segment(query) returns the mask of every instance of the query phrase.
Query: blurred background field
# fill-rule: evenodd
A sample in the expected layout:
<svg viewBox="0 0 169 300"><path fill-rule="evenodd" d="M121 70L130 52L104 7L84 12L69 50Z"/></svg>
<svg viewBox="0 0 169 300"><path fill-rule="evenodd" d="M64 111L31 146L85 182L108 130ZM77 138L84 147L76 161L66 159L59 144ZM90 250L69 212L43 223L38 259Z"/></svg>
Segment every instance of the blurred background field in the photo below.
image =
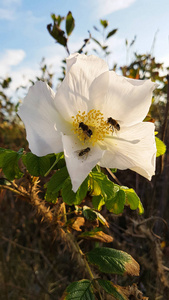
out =
<svg viewBox="0 0 169 300"><path fill-rule="evenodd" d="M95 54L107 60L111 69L115 70L118 74L137 79L151 79L160 85L154 92L152 105L146 120L155 123L158 136L167 146L166 154L157 158L157 167L156 174L151 182L130 171L117 171L116 176L123 185L134 188L141 200L145 210L144 215L139 216L137 212L126 209L122 215L116 216L103 210L103 213L110 225L106 232L114 237L112 247L128 252L137 260L141 267L139 278L121 278L117 275L107 278L124 285L137 283L140 290L151 300L169 299L169 243L169 166L168 143L169 137L168 122L169 100L167 75L169 70L169 47L167 27L169 6L168 1L126 1L125 6L123 1L108 1L88 2L77 5L76 1L52 1L47 4L43 0L38 12L38 4L32 1L26 4L20 0L1 1L0 20L2 26L0 30L1 37L0 98L0 148L8 148L17 151L21 148L28 152L29 150L25 135L25 129L17 114L17 109L28 89L37 79L45 81L55 90L65 74L65 58L69 52L82 51L87 54ZM52 204L43 204L45 178L40 178L38 190L40 203L36 206L6 189L0 189L0 300L60 299L67 285L74 281L84 278L83 268L79 267L76 256L63 237L59 236L55 227L46 216L48 207L54 216L59 206ZM54 22L49 13L66 16L70 9L75 20L75 27L66 45L57 42L50 35L46 25ZM23 178L16 180L17 185L21 180L27 187L30 183L30 175L26 174ZM82 241L82 247L85 253L91 248L91 242ZM4 176L1 172L0 185L4 183Z"/></svg>

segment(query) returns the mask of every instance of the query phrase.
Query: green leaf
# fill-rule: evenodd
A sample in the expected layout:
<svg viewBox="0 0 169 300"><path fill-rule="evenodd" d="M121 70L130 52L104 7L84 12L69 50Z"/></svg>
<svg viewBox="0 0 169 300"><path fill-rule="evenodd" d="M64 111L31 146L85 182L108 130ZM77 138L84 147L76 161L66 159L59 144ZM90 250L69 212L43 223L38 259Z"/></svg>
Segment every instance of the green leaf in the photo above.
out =
<svg viewBox="0 0 169 300"><path fill-rule="evenodd" d="M57 171L56 172L51 178L49 182L47 184L47 189L45 197L45 200L49 202L55 203L57 199L58 196L58 192L61 190L63 185L65 181L68 177L69 175L66 167L63 167L63 168Z"/></svg>
<svg viewBox="0 0 169 300"><path fill-rule="evenodd" d="M41 157L39 157L30 152L22 156L22 160L27 169L31 175L38 177L39 176L44 176L49 169L51 165L50 159L50 155L45 156Z"/></svg>
<svg viewBox="0 0 169 300"><path fill-rule="evenodd" d="M118 29L113 29L115 30L110 31L107 35L106 39L107 39L116 33Z"/></svg>
<svg viewBox="0 0 169 300"><path fill-rule="evenodd" d="M2 168L4 156L5 156L6 151L10 151L12 150L3 149L5 148L0 148L0 168Z"/></svg>
<svg viewBox="0 0 169 300"><path fill-rule="evenodd" d="M75 21L73 17L71 12L69 11L66 17L66 31L68 36L71 35L72 32L75 26Z"/></svg>
<svg viewBox="0 0 169 300"><path fill-rule="evenodd" d="M100 20L101 25L105 28L109 25L108 21L106 20Z"/></svg>
<svg viewBox="0 0 169 300"><path fill-rule="evenodd" d="M88 279L83 279L83 280L76 282L71 283L67 288L66 290L65 297L64 296L63 300L95 300L95 296L94 296L91 284L91 281L87 280Z"/></svg>
<svg viewBox="0 0 169 300"><path fill-rule="evenodd" d="M64 17L59 16L61 15L56 16L55 14L51 14L51 16L52 20L56 22L59 27L60 27L61 23L64 19Z"/></svg>
<svg viewBox="0 0 169 300"><path fill-rule="evenodd" d="M11 150L0 148L0 167L2 167L3 172L8 180L12 180L15 178L20 178L24 175L23 174L20 169L18 165L18 162L22 155L20 151L18 152L13 151Z"/></svg>
<svg viewBox="0 0 169 300"><path fill-rule="evenodd" d="M74 204L80 204L81 202L85 197L87 193L88 189L88 175L85 180L83 182L79 188L76 193L76 203Z"/></svg>
<svg viewBox="0 0 169 300"><path fill-rule="evenodd" d="M139 199L138 210L139 208L139 213L140 215L144 213L144 208L140 200Z"/></svg>
<svg viewBox="0 0 169 300"><path fill-rule="evenodd" d="M119 188L125 192L126 202L125 200L125 205L129 205L130 207L130 209L135 210L138 208L139 210L139 214L143 214L144 213L144 209L139 197L138 196L135 191L131 188L125 187L126 186L122 186Z"/></svg>
<svg viewBox="0 0 169 300"><path fill-rule="evenodd" d="M65 35L65 32L62 30L61 29L57 23L56 20L53 24L53 27L52 24L48 24L47 27L48 30L50 34L57 42L65 47L67 44L67 39Z"/></svg>
<svg viewBox="0 0 169 300"><path fill-rule="evenodd" d="M96 214L93 210L88 208L86 210L84 205L83 209L83 213L84 217L88 220L93 221L97 219L97 215Z"/></svg>
<svg viewBox="0 0 169 300"><path fill-rule="evenodd" d="M104 198L103 199L102 195L98 195L100 196L93 196L92 198L92 202L94 209L99 210L100 211L102 207L105 203Z"/></svg>
<svg viewBox="0 0 169 300"><path fill-rule="evenodd" d="M98 191L100 188L100 194L96 194L98 197L101 194L103 197L105 202L108 199L112 198L114 194L114 183L110 181L106 175L100 172L90 172L89 176L93 179L93 186L95 186L95 182L99 187L99 189L97 188Z"/></svg>
<svg viewBox="0 0 169 300"><path fill-rule="evenodd" d="M165 154L166 150L166 145L157 137L155 137L156 145L157 150L156 157L158 157L164 154Z"/></svg>
<svg viewBox="0 0 169 300"><path fill-rule="evenodd" d="M115 214L119 214L123 212L125 203L125 193L124 191L119 189L115 194L115 196L108 200L106 200L105 204L107 209L111 212L113 212Z"/></svg>
<svg viewBox="0 0 169 300"><path fill-rule="evenodd" d="M138 276L139 274L139 266L137 262L128 254L122 251L117 250L105 247L101 248L98 247L87 253L87 258L89 262L97 266L101 272L108 273L112 273L121 275L125 275L126 274Z"/></svg>
<svg viewBox="0 0 169 300"><path fill-rule="evenodd" d="M92 40L96 43L102 48L102 46L100 42L99 41L92 37Z"/></svg>
<svg viewBox="0 0 169 300"><path fill-rule="evenodd" d="M86 178L79 188L75 194L72 189L72 184L70 178L68 177L65 181L62 188L62 194L63 200L66 204L71 205L76 205L80 204L82 200L83 200L86 195L88 188L88 178Z"/></svg>
<svg viewBox="0 0 169 300"><path fill-rule="evenodd" d="M135 210L138 208L140 198L139 200L139 198L135 192L132 188L122 187L121 187L124 192L125 192L126 198L126 205L129 205L130 207L130 209Z"/></svg>
<svg viewBox="0 0 169 300"><path fill-rule="evenodd" d="M91 209L87 206L83 206L83 214L85 217L87 219L92 221L96 219L96 218L105 226L109 227L109 226L106 220L99 212L95 211L92 209Z"/></svg>
<svg viewBox="0 0 169 300"><path fill-rule="evenodd" d="M128 300L128 296L127 298L123 293L123 289L124 290L126 289L117 285L115 285L110 281L105 280L101 279L97 279L97 280L99 284L108 294L113 295L115 299L120 300Z"/></svg>

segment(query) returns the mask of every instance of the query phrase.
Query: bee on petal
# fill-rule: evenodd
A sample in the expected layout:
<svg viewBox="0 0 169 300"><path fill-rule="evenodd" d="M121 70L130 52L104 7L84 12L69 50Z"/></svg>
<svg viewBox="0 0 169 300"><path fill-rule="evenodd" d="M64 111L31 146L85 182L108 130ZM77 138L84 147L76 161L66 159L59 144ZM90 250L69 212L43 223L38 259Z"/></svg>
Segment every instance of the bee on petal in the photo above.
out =
<svg viewBox="0 0 169 300"><path fill-rule="evenodd" d="M90 149L88 146L87 148L80 150L79 154L77 154L81 157L89 153Z"/></svg>
<svg viewBox="0 0 169 300"><path fill-rule="evenodd" d="M110 127L111 127L114 132L114 130L115 128L118 132L120 130L120 126L118 122L114 119L111 117L110 116L107 120L107 123L111 125Z"/></svg>

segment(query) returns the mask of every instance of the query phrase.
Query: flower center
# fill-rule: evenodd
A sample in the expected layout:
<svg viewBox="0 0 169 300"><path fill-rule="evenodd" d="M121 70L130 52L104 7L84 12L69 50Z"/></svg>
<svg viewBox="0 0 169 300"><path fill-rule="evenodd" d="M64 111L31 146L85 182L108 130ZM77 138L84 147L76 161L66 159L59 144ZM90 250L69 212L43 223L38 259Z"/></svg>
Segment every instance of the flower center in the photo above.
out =
<svg viewBox="0 0 169 300"><path fill-rule="evenodd" d="M74 133L78 136L79 140L84 144L86 142L90 142L93 146L96 142L100 141L103 141L105 136L109 134L110 134L110 127L107 122L107 121L104 120L103 115L99 110L91 109L88 113L82 112L81 113L80 110L76 116L72 116L73 120L73 129Z"/></svg>

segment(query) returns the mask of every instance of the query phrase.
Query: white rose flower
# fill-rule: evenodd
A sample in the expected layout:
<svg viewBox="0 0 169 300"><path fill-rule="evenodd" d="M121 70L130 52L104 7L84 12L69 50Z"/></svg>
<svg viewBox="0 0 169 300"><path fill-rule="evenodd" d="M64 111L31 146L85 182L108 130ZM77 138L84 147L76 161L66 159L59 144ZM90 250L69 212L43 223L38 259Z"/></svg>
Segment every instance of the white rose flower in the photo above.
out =
<svg viewBox="0 0 169 300"><path fill-rule="evenodd" d="M148 112L151 102L153 89L157 86L150 80L136 80L117 75L114 71L109 71L106 63L100 58L93 56L88 56L81 54L75 54L67 57L67 72L65 78L55 94L46 83L39 81L29 89L28 93L19 109L18 113L25 125L30 150L38 156L42 156L52 153L58 153L64 151L67 168L72 182L73 191L76 192L78 188L95 165L98 164L103 167L133 170L150 180L155 171L156 147L154 133L154 124L147 122L142 122Z"/></svg>

